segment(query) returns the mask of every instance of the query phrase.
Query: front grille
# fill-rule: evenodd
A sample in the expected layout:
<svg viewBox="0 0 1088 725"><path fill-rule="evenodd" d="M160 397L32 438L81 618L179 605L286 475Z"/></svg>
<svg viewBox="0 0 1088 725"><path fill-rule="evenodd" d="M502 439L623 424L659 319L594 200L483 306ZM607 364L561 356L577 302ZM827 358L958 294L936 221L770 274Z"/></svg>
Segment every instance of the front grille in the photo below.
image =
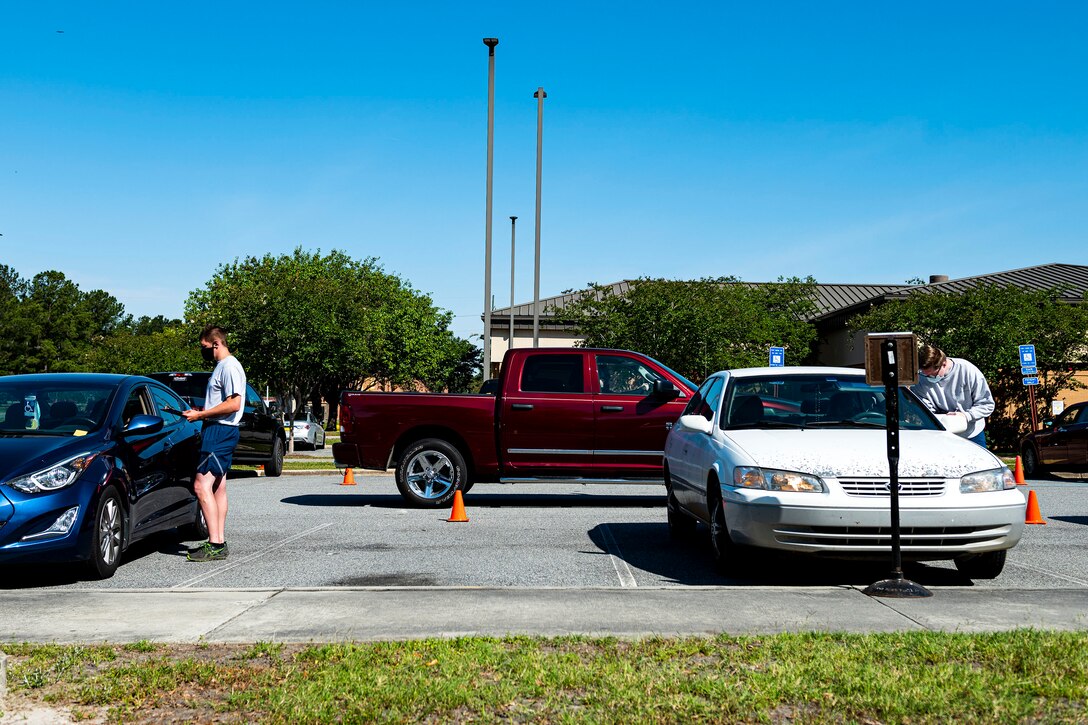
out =
<svg viewBox="0 0 1088 725"><path fill-rule="evenodd" d="M785 526L775 530L776 539L782 543L793 544L828 550L891 550L891 527L809 526ZM902 527L900 533L900 545L903 550L954 550L970 548L983 544L1002 541L1010 532L1011 527L1007 525L992 526L926 527Z"/></svg>
<svg viewBox="0 0 1088 725"><path fill-rule="evenodd" d="M846 494L854 496L879 497L890 497L890 483L888 479L842 479L838 482ZM899 479L899 496L939 496L943 494L945 489L945 481L941 479Z"/></svg>

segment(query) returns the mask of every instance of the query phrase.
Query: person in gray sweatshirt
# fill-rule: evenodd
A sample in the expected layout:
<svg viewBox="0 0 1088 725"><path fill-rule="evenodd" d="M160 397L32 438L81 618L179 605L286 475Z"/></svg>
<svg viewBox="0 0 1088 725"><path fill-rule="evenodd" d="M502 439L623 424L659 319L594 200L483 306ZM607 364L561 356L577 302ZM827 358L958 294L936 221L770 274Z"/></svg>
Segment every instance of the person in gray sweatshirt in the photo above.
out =
<svg viewBox="0 0 1088 725"><path fill-rule="evenodd" d="M984 375L975 365L965 359L948 357L941 349L929 344L919 346L919 382L911 388L932 412L951 415L964 415L967 428L958 434L986 448L985 419L995 410L995 403Z"/></svg>

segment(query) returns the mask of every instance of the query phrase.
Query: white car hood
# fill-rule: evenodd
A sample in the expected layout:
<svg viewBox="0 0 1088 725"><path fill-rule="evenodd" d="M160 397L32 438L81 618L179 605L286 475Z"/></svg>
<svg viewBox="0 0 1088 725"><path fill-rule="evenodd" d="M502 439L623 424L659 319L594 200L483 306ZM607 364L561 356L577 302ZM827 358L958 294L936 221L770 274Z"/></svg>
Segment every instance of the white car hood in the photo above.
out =
<svg viewBox="0 0 1088 725"><path fill-rule="evenodd" d="M886 477L890 475L885 430L833 429L763 430L751 429L724 432L727 438L751 458L751 465L815 474L822 477ZM945 431L900 430L901 443L898 476L905 478L957 478L966 474L1001 467L1001 461L977 444Z"/></svg>

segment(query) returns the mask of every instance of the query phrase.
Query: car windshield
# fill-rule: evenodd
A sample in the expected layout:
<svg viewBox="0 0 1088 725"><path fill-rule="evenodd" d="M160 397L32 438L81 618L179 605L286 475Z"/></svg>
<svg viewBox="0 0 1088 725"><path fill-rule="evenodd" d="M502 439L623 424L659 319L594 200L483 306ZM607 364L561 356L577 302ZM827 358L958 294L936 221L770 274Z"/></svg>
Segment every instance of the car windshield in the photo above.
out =
<svg viewBox="0 0 1088 725"><path fill-rule="evenodd" d="M735 378L726 396L720 424L723 429L792 427L884 427L886 423L884 386L870 386L859 376L822 373L802 374ZM943 430L921 402L905 388L899 387L899 424L901 428L915 430Z"/></svg>
<svg viewBox="0 0 1088 725"><path fill-rule="evenodd" d="M116 387L112 384L80 382L61 380L32 381L16 378L0 379L0 410L5 411L0 427L0 435L49 435L80 436L99 428L102 424Z"/></svg>

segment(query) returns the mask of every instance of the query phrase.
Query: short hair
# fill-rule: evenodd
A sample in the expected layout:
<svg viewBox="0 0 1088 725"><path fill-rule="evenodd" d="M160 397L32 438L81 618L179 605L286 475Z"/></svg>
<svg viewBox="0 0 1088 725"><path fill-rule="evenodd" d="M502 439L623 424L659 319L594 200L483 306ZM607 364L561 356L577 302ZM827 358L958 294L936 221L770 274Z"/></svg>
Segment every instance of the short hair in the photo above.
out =
<svg viewBox="0 0 1088 725"><path fill-rule="evenodd" d="M942 365L947 358L946 354L939 348L931 344L924 344L919 347L918 356L918 361L919 369L929 369L936 368Z"/></svg>
<svg viewBox="0 0 1088 725"><path fill-rule="evenodd" d="M200 337L201 341L206 342L219 343L225 347L228 347L227 342L226 333L221 327L214 325L207 325L203 330Z"/></svg>

